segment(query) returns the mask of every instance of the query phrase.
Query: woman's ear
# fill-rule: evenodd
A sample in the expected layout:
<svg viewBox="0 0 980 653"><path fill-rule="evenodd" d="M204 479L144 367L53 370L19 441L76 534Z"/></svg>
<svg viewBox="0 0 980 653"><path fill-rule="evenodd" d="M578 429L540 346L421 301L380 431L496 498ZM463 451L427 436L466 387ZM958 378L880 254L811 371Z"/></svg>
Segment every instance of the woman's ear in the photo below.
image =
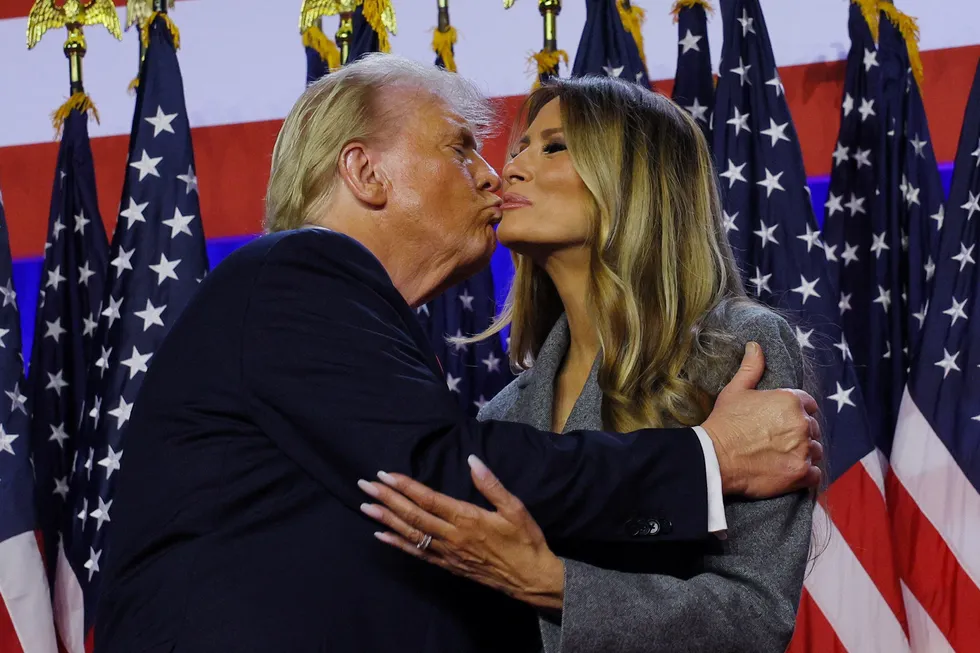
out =
<svg viewBox="0 0 980 653"><path fill-rule="evenodd" d="M358 141L353 141L345 146L339 155L338 171L344 183L355 197L360 201L377 208L383 207L387 200L387 192L376 167L377 161L377 153L371 152L365 144Z"/></svg>

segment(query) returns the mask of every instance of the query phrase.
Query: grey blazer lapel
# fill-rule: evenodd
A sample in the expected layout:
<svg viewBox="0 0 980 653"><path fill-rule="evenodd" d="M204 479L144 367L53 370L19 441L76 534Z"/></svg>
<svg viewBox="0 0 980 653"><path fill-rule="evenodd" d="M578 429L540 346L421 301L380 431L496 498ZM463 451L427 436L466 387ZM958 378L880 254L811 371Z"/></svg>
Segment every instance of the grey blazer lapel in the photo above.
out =
<svg viewBox="0 0 980 653"><path fill-rule="evenodd" d="M551 431L555 379L569 347L570 337L566 314L562 314L552 328L531 368L520 375L517 382L520 393L508 412L508 418L525 423L545 431ZM601 394L597 380L599 361L598 356L589 377L566 422L562 432L579 429L601 430Z"/></svg>

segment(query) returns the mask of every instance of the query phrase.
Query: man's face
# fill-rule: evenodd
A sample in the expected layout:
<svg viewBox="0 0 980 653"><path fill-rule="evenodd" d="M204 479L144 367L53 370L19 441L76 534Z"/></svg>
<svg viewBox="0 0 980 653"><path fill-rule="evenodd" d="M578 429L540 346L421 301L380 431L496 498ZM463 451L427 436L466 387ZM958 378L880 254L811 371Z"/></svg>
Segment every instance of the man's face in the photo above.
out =
<svg viewBox="0 0 980 653"><path fill-rule="evenodd" d="M402 122L390 144L383 144L385 169L390 182L387 207L399 220L399 229L405 229L415 242L424 244L425 253L434 264L449 264L454 269L453 280L460 280L487 266L496 244L494 228L501 216L497 194L501 179L480 154L469 125L444 102L421 91L402 91L392 94L390 101L406 102L406 109L395 113Z"/></svg>

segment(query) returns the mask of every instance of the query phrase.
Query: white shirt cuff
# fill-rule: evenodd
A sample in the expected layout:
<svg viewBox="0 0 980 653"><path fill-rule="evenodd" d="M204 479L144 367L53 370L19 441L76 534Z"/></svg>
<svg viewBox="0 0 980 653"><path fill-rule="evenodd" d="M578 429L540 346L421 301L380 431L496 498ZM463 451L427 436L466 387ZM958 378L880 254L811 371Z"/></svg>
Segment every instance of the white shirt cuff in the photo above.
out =
<svg viewBox="0 0 980 653"><path fill-rule="evenodd" d="M712 441L705 430L700 426L693 427L703 450L707 483L707 498L708 532L714 534L721 539L726 539L727 524L722 487L720 468Z"/></svg>

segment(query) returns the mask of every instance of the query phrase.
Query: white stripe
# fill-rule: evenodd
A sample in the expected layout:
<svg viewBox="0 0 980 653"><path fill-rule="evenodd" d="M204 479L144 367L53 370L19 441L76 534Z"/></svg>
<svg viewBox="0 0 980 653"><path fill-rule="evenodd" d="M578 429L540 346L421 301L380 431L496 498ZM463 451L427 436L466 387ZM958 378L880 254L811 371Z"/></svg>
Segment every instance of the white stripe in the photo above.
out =
<svg viewBox="0 0 980 653"><path fill-rule="evenodd" d="M903 581L901 587L910 631L911 649L913 653L955 653L942 633Z"/></svg>
<svg viewBox="0 0 980 653"><path fill-rule="evenodd" d="M922 513L938 531L967 575L980 587L980 510L980 496L918 408L906 387L900 410L891 458L892 469ZM980 424L976 424L973 437L980 438Z"/></svg>
<svg viewBox="0 0 980 653"><path fill-rule="evenodd" d="M873 481L884 499L885 495L884 482L885 471L887 468L887 462L883 454L879 449L875 448L872 452L866 455L860 462L869 476Z"/></svg>
<svg viewBox="0 0 980 653"><path fill-rule="evenodd" d="M265 0L210 0L178 3L172 17L181 31L181 63L192 126L199 127L283 118L304 86L305 59L298 32L298 2L269 2ZM459 70L493 97L527 93L533 77L527 61L528 55L542 46L542 19L534 0L522 0L505 12L499 0L452 3L452 21L461 36L455 52ZM0 146L51 141L53 134L48 115L64 101L68 87L67 66L62 50L64 30L52 30L31 53L25 50L26 18L0 20L0 88L6 89ZM763 3L778 62L783 66L844 59L847 52L847 3L805 3L768 0ZM134 30L124 33L123 43L114 41L103 28L89 27L85 32L89 49L84 61L86 87L104 118L101 127L92 123L92 136L129 134L134 99L125 90L137 70L137 37ZM972 0L945 0L942 12L935 9L933 0L903 0L901 9L921 19L923 49L963 46L980 42L980 4ZM432 63L431 32L436 20L436 4L410 0L393 0L398 22L398 35L392 38L392 51L418 61ZM674 78L677 53L677 30L663 2L638 1L649 10L643 31L650 76L653 80ZM566 2L558 19L558 43L574 59L585 20L586 2ZM721 21L717 11L709 22L710 48L716 69L722 48ZM337 27L337 17L324 20L325 31L332 35Z"/></svg>
<svg viewBox="0 0 980 653"><path fill-rule="evenodd" d="M62 545L59 541L56 574L54 605L55 618L59 635L68 653L85 653L84 605L82 589L65 555Z"/></svg>
<svg viewBox="0 0 980 653"><path fill-rule="evenodd" d="M34 532L29 531L0 542L0 596L9 614L18 638L25 653L53 653L57 650L48 585L40 552Z"/></svg>
<svg viewBox="0 0 980 653"><path fill-rule="evenodd" d="M903 653L909 651L908 641L900 623L823 508L818 504L813 514L814 538L820 544L826 543L826 548L819 549L814 563L805 580L804 584L813 599L830 623L840 641L848 651L867 653Z"/></svg>

